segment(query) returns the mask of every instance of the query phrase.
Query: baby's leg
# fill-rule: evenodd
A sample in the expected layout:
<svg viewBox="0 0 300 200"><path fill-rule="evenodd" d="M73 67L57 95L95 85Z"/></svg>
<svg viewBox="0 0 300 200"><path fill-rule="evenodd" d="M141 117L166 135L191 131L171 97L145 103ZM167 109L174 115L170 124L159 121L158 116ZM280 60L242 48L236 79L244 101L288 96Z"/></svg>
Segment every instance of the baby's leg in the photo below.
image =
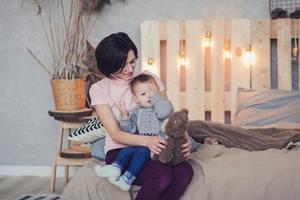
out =
<svg viewBox="0 0 300 200"><path fill-rule="evenodd" d="M94 168L97 175L101 177L118 177L121 175L121 171L128 165L128 163L134 152L135 147L126 147L121 150L118 155L112 163L113 164L102 166L95 166L95 168Z"/></svg>
<svg viewBox="0 0 300 200"><path fill-rule="evenodd" d="M150 150L146 147L136 147L131 160L127 169L123 175L121 177L109 178L109 181L113 184L117 186L122 190L124 191L128 191L139 173L142 169L147 161L149 160L150 156Z"/></svg>
<svg viewBox="0 0 300 200"><path fill-rule="evenodd" d="M96 171L97 176L102 177L108 178L109 177L119 177L121 174L121 169L118 164L113 163L110 165L105 165L103 166L99 165L94 167L95 173Z"/></svg>

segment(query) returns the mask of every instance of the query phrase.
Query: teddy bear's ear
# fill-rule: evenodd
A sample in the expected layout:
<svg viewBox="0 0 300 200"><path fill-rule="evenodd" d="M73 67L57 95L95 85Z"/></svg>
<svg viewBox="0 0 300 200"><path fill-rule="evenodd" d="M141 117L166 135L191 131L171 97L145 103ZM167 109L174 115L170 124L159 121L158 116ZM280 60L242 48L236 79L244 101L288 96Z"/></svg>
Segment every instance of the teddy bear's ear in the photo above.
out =
<svg viewBox="0 0 300 200"><path fill-rule="evenodd" d="M188 109L185 108L181 110L181 111L186 113L188 116Z"/></svg>

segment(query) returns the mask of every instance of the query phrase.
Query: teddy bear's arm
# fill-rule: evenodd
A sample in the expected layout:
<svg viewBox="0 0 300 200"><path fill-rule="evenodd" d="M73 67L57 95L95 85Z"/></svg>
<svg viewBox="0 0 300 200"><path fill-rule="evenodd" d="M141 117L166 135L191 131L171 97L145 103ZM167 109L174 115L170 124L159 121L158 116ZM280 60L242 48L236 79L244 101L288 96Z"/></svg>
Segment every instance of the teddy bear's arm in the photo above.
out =
<svg viewBox="0 0 300 200"><path fill-rule="evenodd" d="M165 163L167 163L171 161L174 156L174 146L175 148L174 140L168 140L168 143L165 149L164 148L160 154L159 153L159 158L160 162Z"/></svg>

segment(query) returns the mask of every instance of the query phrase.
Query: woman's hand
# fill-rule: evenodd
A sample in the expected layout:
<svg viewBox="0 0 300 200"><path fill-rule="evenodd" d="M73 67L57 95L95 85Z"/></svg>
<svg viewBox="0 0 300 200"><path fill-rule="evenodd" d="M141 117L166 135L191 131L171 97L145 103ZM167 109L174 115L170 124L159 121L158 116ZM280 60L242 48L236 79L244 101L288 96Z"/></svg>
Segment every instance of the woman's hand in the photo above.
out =
<svg viewBox="0 0 300 200"><path fill-rule="evenodd" d="M150 150L152 152L155 154L159 155L163 148L164 149L166 147L167 141L162 138L158 136L143 136L145 137L147 146Z"/></svg>
<svg viewBox="0 0 300 200"><path fill-rule="evenodd" d="M128 111L126 109L126 105L125 101L121 101L123 102L120 102L117 106L120 112L121 116L123 119L128 117Z"/></svg>
<svg viewBox="0 0 300 200"><path fill-rule="evenodd" d="M182 152L185 159L190 155L191 149L191 142L188 135L186 133L186 136L185 136L187 140L188 141L181 146L182 148Z"/></svg>

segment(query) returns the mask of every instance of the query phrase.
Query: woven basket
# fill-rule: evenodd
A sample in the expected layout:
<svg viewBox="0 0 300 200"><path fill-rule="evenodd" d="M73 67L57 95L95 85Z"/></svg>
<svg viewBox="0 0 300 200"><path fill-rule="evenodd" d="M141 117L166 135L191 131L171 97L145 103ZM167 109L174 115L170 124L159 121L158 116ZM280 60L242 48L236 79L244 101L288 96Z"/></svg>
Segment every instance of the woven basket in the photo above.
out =
<svg viewBox="0 0 300 200"><path fill-rule="evenodd" d="M70 80L64 79L61 79L57 80L51 80L51 83L54 100L56 110L63 111L68 111L77 110L85 108L86 102L85 81L81 79Z"/></svg>

